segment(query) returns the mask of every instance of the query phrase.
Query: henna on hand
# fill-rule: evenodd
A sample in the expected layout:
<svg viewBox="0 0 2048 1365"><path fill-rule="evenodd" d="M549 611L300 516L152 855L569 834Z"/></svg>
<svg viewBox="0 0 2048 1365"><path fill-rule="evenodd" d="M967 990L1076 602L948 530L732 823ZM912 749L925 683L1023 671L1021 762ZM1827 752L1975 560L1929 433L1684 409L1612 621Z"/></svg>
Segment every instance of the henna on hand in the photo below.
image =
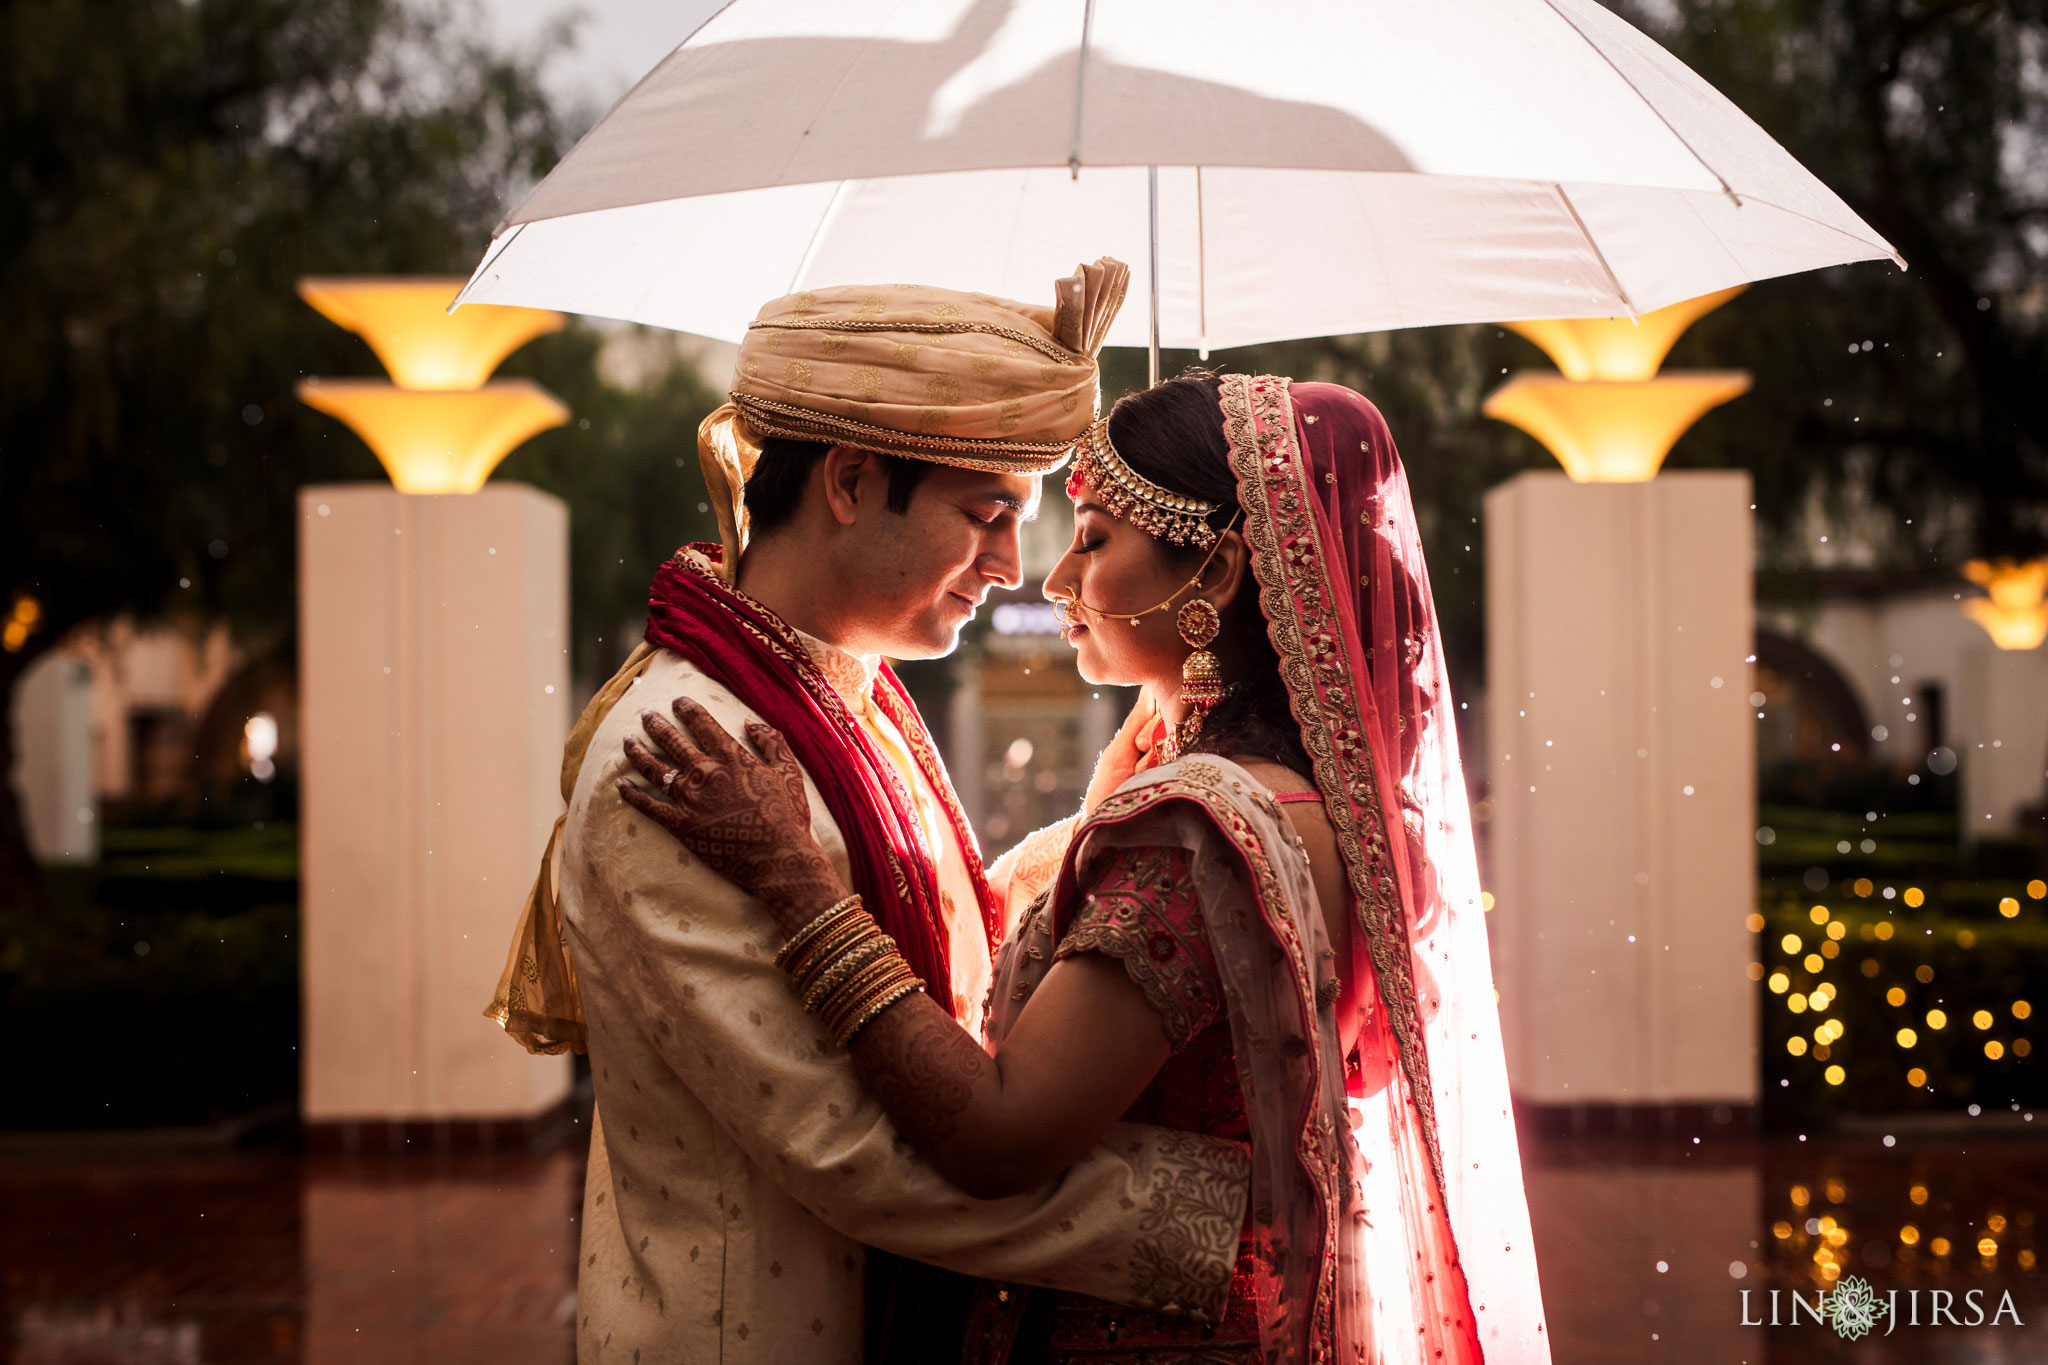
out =
<svg viewBox="0 0 2048 1365"><path fill-rule="evenodd" d="M849 1050L865 1082L905 1139L930 1158L956 1133L959 1116L970 1106L977 1081L994 1072L995 1064L985 1050L935 1002L916 992L883 1012L856 1037Z"/></svg>
<svg viewBox="0 0 2048 1365"><path fill-rule="evenodd" d="M750 722L745 730L763 757L758 759L722 729L694 700L677 698L672 708L689 735L653 712L643 714L643 726L654 749L630 737L623 742L628 763L654 787L651 792L622 777L617 784L622 799L665 828L713 870L764 901L787 935L846 894L843 882L811 833L803 772L782 736L764 723Z"/></svg>

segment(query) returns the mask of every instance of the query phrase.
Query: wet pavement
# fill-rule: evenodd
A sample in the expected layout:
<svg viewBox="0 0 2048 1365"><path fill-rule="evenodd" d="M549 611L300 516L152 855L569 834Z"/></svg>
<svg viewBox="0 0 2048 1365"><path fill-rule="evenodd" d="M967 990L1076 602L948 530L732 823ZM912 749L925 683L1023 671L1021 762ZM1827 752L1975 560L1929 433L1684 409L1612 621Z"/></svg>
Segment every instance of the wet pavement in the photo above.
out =
<svg viewBox="0 0 2048 1365"><path fill-rule="evenodd" d="M573 1358L574 1248L583 1153L350 1157L300 1154L283 1145L213 1150L121 1142L6 1142L0 1145L0 1317L10 1358L28 1365L194 1365L198 1362L419 1362L423 1365L564 1365ZM2022 1124L1987 1121L1974 1128L1884 1133L1691 1143L1689 1139L1547 1141L1529 1152L1528 1183L1555 1358L1560 1362L1951 1364L2048 1360L2048 1288L2039 1265L2039 1217L2048 1211L2048 1147ZM1901 1325L1852 1342L1806 1315L1789 1325L1791 1291L1814 1292L1853 1274L1899 1304ZM1973 1289L1984 1325L1905 1325L1908 1312L1935 1320L1938 1291L1956 1322L1968 1322ZM1780 1326L1744 1325L1768 1322L1775 1289Z"/></svg>

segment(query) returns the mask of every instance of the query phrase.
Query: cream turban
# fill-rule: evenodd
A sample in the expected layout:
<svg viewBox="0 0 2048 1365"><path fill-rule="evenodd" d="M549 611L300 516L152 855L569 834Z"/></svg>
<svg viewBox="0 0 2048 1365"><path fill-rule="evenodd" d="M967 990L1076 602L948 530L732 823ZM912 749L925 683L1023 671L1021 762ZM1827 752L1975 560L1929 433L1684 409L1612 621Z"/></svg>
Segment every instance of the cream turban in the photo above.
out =
<svg viewBox="0 0 2048 1365"><path fill-rule="evenodd" d="M730 402L708 417L698 432L700 456L731 565L745 540L741 491L766 436L823 441L976 469L1036 475L1059 467L1095 418L1099 396L1096 357L1127 290L1129 267L1106 257L1054 283L1054 303L1046 307L916 285L834 287L785 296L764 306L742 342Z"/></svg>

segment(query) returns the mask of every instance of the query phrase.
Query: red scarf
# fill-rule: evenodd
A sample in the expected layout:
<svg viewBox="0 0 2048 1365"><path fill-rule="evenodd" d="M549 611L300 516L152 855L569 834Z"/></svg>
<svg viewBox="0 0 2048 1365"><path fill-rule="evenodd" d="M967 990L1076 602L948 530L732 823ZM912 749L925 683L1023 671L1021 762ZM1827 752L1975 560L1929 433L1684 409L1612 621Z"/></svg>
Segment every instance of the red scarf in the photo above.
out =
<svg viewBox="0 0 2048 1365"><path fill-rule="evenodd" d="M651 588L646 641L684 657L737 696L783 737L817 788L846 843L853 884L867 908L942 1006L953 1012L948 940L934 851L926 848L915 802L895 768L877 751L792 629L771 612L707 571L723 557L719 546L694 544L659 568ZM965 858L993 951L1001 931L971 829L917 711L893 671L884 665L877 678L872 699L897 727L948 815Z"/></svg>

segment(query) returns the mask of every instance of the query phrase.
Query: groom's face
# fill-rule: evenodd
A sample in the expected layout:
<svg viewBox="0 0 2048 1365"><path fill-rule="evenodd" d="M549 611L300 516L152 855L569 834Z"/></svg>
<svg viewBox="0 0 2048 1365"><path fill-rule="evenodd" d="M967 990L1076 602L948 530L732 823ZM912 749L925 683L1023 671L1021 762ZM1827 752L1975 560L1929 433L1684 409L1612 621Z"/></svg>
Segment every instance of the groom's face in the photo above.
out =
<svg viewBox="0 0 2048 1365"><path fill-rule="evenodd" d="M904 659L941 657L956 648L961 630L995 587L1014 588L1021 582L1021 525L1038 512L1039 477L983 472L936 464L924 475L904 512L887 509L887 471L881 461L866 460L856 475L852 513L834 557L835 576L845 599L846 645L858 651Z"/></svg>

